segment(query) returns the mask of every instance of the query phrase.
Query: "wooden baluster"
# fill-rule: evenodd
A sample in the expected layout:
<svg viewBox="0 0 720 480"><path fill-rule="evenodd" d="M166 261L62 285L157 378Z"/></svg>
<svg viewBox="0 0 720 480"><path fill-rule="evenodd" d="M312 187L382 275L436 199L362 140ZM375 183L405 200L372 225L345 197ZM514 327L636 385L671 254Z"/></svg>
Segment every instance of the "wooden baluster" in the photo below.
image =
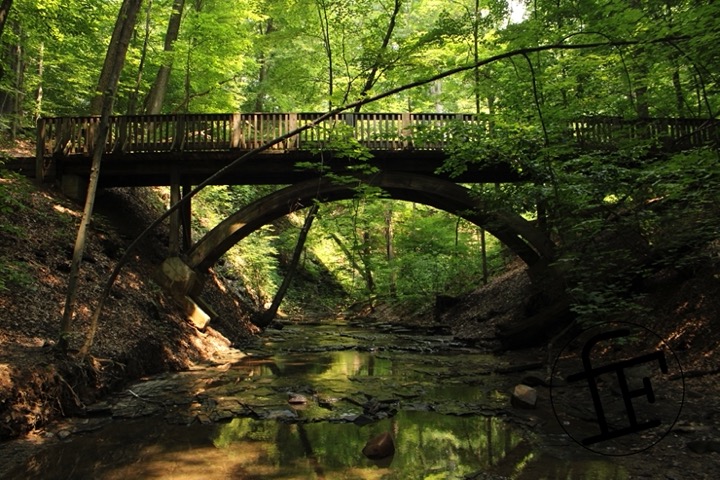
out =
<svg viewBox="0 0 720 480"><path fill-rule="evenodd" d="M242 141L241 123L242 119L242 115L238 113L232 114L231 123L230 142L229 149L239 149Z"/></svg>
<svg viewBox="0 0 720 480"><path fill-rule="evenodd" d="M288 123L287 125L288 133L293 131L298 128L298 115L295 113L289 113L288 116ZM288 145L288 149L293 150L301 148L300 139L300 135L296 135L289 139Z"/></svg>

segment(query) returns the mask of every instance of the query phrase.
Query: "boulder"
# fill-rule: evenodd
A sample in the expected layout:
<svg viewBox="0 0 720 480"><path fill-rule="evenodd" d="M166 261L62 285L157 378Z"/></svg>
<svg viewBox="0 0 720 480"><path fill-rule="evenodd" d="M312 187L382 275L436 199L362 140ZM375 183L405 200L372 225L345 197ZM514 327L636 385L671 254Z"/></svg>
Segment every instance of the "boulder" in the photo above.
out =
<svg viewBox="0 0 720 480"><path fill-rule="evenodd" d="M375 460L383 459L394 455L395 451L395 447L392 435L388 432L384 432L368 441L362 451L365 456L370 459Z"/></svg>
<svg viewBox="0 0 720 480"><path fill-rule="evenodd" d="M511 399L511 404L516 408L532 409L536 408L537 396L537 391L532 387L522 384L515 385Z"/></svg>

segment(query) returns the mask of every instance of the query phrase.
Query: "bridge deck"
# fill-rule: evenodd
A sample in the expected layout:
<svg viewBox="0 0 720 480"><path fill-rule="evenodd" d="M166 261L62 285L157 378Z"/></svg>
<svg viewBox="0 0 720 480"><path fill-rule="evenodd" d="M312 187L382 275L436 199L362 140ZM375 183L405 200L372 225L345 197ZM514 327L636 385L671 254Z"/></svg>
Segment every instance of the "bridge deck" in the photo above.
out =
<svg viewBox="0 0 720 480"><path fill-rule="evenodd" d="M244 153L317 120L322 113L233 113L225 114L137 115L111 117L110 130L105 144L101 181L102 186L168 185L173 171L183 183L196 184ZM338 173L348 171L350 164L329 147L340 136L353 139L373 153L372 165L382 169L402 172L434 174L446 158L447 135L444 128L454 122L479 124L489 130L489 124L469 114L360 113L337 115L274 146L223 179L222 184L286 184L317 176L316 171L298 167L298 163L309 162L320 163ZM718 141L718 122L714 120L690 119L665 119L625 120L612 117L590 117L571 122L567 127L567 138L581 147L606 148L627 141L654 140L667 149L687 149ZM38 127L37 175L45 177L49 174L87 176L100 117L57 117L39 119ZM467 171L453 180L461 182L497 182L518 180L518 176L508 164ZM54 172L46 167L54 163Z"/></svg>

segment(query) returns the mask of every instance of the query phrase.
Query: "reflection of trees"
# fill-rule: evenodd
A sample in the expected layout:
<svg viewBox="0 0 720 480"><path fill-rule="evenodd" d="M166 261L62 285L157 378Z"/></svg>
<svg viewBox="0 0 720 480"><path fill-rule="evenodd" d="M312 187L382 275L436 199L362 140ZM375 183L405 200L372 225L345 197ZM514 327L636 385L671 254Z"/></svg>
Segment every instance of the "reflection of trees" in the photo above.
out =
<svg viewBox="0 0 720 480"><path fill-rule="evenodd" d="M299 425L248 419L236 419L220 428L214 444L220 448L227 448L241 442L264 442L266 450L263 461L281 468L306 469L310 475L319 475L319 469L325 474L346 469L376 468L362 456L361 451L367 440L384 431L392 431L396 439L397 451L390 470L383 478L392 479L423 478L451 470L458 475L464 475L492 465L491 459L501 459L520 442L520 436L498 419L482 417L461 417L447 416L426 412L401 412L397 417L361 427L350 424L314 423Z"/></svg>

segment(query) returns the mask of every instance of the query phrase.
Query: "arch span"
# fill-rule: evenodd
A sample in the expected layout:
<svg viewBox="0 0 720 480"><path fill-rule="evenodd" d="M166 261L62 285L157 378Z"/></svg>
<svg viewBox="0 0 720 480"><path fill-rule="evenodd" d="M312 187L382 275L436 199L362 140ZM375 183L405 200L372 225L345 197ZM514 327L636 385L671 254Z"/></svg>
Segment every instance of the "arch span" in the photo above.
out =
<svg viewBox="0 0 720 480"><path fill-rule="evenodd" d="M455 214L487 230L531 266L542 260L553 259L554 245L547 236L529 222L513 212L486 209L483 201L466 188L447 180L425 175L386 172L364 177L358 176L353 183L339 183L324 179L309 180L281 189L242 208L220 223L195 244L187 254L187 265L198 271L206 271L235 244L260 227L289 213L307 207L315 200L325 202L351 198L358 194L355 188L360 182L381 188L390 198L421 203Z"/></svg>

